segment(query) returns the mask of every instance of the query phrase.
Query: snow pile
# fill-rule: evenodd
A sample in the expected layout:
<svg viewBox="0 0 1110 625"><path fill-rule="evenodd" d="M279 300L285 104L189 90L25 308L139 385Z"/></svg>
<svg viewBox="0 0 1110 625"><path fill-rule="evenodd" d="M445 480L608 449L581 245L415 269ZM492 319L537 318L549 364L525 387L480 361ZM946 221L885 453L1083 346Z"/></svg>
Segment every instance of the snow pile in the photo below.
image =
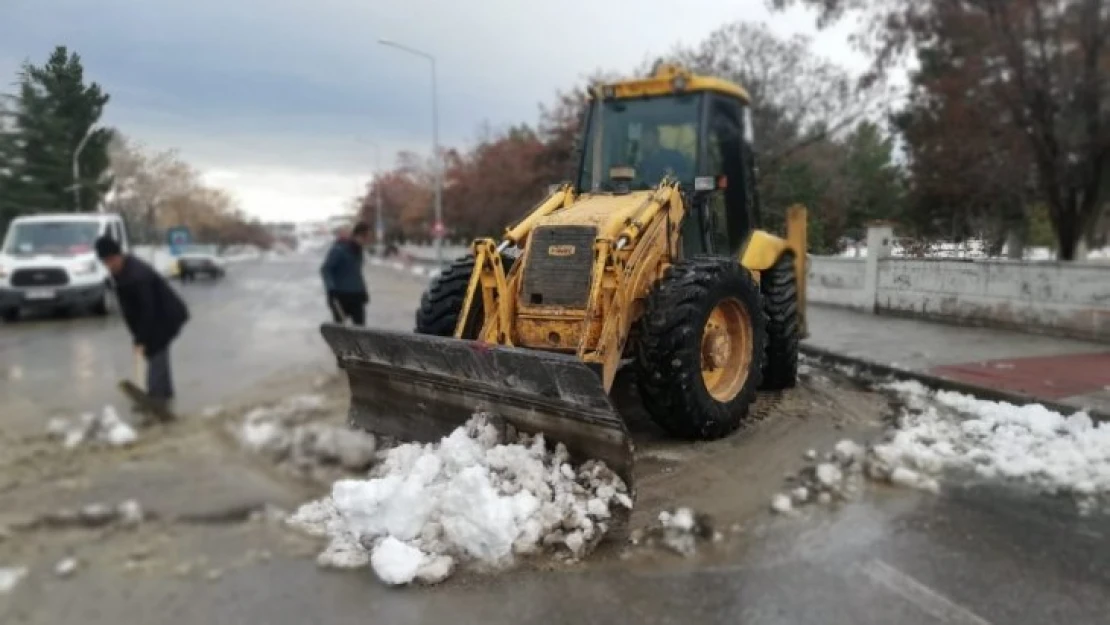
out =
<svg viewBox="0 0 1110 625"><path fill-rule="evenodd" d="M797 474L786 477L793 490L773 496L771 510L787 515L796 507L815 500L824 503L851 498L860 491L863 476L896 486L938 493L940 478L973 476L985 480L1026 484L1045 494L1065 494L1075 498L1081 513L1110 500L1110 424L1094 422L1089 415L1080 411L1067 417L1038 404L1021 406L979 399L965 394L930 389L915 381L898 381L877 386L898 394L906 405L896 426L868 450L849 440L843 440L819 462L816 451L811 450L804 455L808 465Z"/></svg>
<svg viewBox="0 0 1110 625"><path fill-rule="evenodd" d="M322 465L338 466L351 471L362 471L369 467L375 459L378 447L378 440L370 433L334 424L307 421L326 413L326 399L320 395L299 395L288 398L276 405L256 408L245 415L236 432L236 436L244 447L269 458L275 462L284 463L299 471L307 472Z"/></svg>
<svg viewBox="0 0 1110 625"><path fill-rule="evenodd" d="M6 594L11 592L28 573L27 567L0 567L0 594Z"/></svg>
<svg viewBox="0 0 1110 625"><path fill-rule="evenodd" d="M790 514L796 507L815 502L823 504L853 499L862 492L864 475L867 467L866 451L863 447L848 439L842 439L820 461L816 450L808 450L803 456L806 466L796 474L787 476L786 480L790 486L789 492L776 494L771 501L771 510L780 514Z"/></svg>
<svg viewBox="0 0 1110 625"><path fill-rule="evenodd" d="M86 413L73 420L58 418L51 419L47 426L48 436L61 440L65 449L73 449L85 443L96 443L113 447L129 446L138 440L137 432L133 427L121 419L113 406L109 405L104 407L101 413Z"/></svg>
<svg viewBox="0 0 1110 625"><path fill-rule="evenodd" d="M32 529L38 527L62 528L75 527L95 528L115 524L125 527L134 527L146 520L147 515L137 500L130 499L113 506L98 502L86 504L78 508L65 508L43 513L27 519L22 523L23 529Z"/></svg>
<svg viewBox="0 0 1110 625"><path fill-rule="evenodd" d="M588 553L604 536L613 517L631 509L632 502L624 482L601 462L587 461L576 470L571 467L566 448L560 444L550 453L542 435L521 435L480 413L437 443L400 445L387 451L367 480L346 479L334 483L330 497L303 505L289 520L290 525L331 540L317 560L321 566L351 568L370 565L381 580L389 584L435 583L449 576L458 564L491 571L512 565L516 556L534 555L548 547L576 560Z"/></svg>
<svg viewBox="0 0 1110 625"><path fill-rule="evenodd" d="M908 408L890 439L874 447L873 475L878 478L887 473L892 481L913 481L923 475L934 476L946 471L969 472L981 478L1021 481L1049 494L1067 493L1081 500L1110 495L1110 424L1096 423L1084 412L1065 416L1037 404L1022 406L977 399L960 393L931 390L916 382L895 382L883 386L896 392L906 400Z"/></svg>
<svg viewBox="0 0 1110 625"><path fill-rule="evenodd" d="M634 545L652 545L659 544L681 555L688 557L695 555L698 541L712 540L717 541L722 539L721 535L714 531L711 519L708 515L697 512L687 507L680 507L672 511L664 510L658 514L657 523L645 530L639 529L632 531L628 541Z"/></svg>
<svg viewBox="0 0 1110 625"><path fill-rule="evenodd" d="M54 571L58 577L65 578L71 577L77 570L81 564L79 560L73 557L67 557L55 564Z"/></svg>

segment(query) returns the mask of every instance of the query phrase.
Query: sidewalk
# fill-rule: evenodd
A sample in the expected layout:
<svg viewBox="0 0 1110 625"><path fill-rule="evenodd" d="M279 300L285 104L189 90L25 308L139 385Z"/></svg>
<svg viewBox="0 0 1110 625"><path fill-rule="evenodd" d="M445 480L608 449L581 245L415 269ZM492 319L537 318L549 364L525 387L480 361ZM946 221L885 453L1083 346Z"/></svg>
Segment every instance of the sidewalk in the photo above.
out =
<svg viewBox="0 0 1110 625"><path fill-rule="evenodd" d="M809 338L803 342L803 351L811 355L857 362L878 370L899 370L931 382L939 382L955 390L963 390L1001 400L1091 410L1110 420L1110 345L1048 336L978 327L964 327L890 316L873 315L832 307L810 304L809 309Z"/></svg>

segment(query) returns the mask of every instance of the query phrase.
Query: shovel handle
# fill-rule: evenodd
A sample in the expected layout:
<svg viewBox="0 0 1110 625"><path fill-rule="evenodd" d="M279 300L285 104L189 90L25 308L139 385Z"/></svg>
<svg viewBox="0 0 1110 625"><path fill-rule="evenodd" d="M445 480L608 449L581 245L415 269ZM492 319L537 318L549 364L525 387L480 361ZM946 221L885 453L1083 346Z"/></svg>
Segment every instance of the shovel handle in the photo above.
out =
<svg viewBox="0 0 1110 625"><path fill-rule="evenodd" d="M135 385L139 388L145 388L145 364L141 349L142 348L136 347L133 349L134 381Z"/></svg>
<svg viewBox="0 0 1110 625"><path fill-rule="evenodd" d="M342 309L338 304L334 298L329 298L329 304L330 304L343 325L346 325L348 320Z"/></svg>

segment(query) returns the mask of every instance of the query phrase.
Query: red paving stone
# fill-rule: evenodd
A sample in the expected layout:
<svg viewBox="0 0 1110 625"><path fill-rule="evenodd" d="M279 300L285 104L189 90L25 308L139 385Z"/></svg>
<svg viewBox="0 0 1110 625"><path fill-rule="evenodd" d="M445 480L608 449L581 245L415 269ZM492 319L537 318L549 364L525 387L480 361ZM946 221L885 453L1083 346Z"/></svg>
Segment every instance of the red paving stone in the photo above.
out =
<svg viewBox="0 0 1110 625"><path fill-rule="evenodd" d="M1000 390L1022 393L1030 396L1053 400L1110 389L1110 353L1078 354L983 361L953 365L938 366L929 370L932 374L962 382Z"/></svg>

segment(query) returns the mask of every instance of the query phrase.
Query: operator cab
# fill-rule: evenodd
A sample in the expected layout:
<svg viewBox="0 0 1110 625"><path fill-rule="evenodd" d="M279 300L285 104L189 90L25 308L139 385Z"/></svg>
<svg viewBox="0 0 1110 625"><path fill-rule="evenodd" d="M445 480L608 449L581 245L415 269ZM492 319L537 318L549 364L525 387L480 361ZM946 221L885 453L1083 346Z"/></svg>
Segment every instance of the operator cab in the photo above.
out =
<svg viewBox="0 0 1110 625"><path fill-rule="evenodd" d="M682 227L683 257L701 255L736 256L749 233L760 226L759 210L755 187L755 168L748 95L743 89L720 79L695 76L674 65L659 65L651 78L597 87L592 95L581 138L582 153L576 187L578 193L621 193L654 189L666 176L679 182L688 211Z"/></svg>

